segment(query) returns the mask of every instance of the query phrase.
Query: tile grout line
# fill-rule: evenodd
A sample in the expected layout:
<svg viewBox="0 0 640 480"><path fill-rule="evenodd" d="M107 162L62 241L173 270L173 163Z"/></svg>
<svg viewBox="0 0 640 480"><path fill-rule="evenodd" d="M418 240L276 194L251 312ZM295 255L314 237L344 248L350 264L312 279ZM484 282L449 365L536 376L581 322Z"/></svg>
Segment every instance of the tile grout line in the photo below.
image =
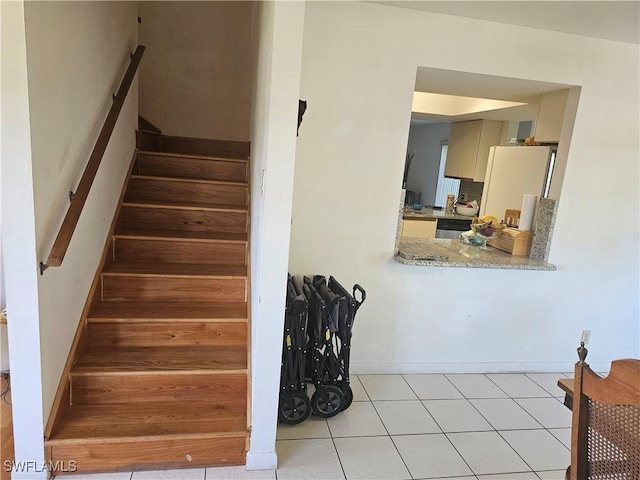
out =
<svg viewBox="0 0 640 480"><path fill-rule="evenodd" d="M384 428L387 433L387 436L392 443L402 462L405 468L411 479L415 478L409 469L407 464L394 441L386 425L380 415L373 401L370 401L373 407L375 412ZM401 378L406 382L406 380L400 375ZM415 394L415 392L411 391Z"/></svg>
<svg viewBox="0 0 640 480"><path fill-rule="evenodd" d="M478 478L473 470L467 461L458 450L451 440L432 414L430 412L424 403L424 402L416 393L406 379L402 375L402 377L409 386L412 391L418 398L423 407L428 413L434 421L437 426L441 430L442 434L465 464L469 470L476 479ZM443 376L460 394L464 396L460 390L443 374ZM454 400L456 399L448 399L450 400Z"/></svg>

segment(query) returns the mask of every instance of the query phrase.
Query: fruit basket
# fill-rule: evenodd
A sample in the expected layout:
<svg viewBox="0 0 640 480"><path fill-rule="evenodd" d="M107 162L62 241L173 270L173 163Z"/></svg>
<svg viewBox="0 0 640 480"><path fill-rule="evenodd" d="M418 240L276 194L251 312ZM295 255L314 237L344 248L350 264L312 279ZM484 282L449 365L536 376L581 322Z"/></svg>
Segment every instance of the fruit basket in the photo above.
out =
<svg viewBox="0 0 640 480"><path fill-rule="evenodd" d="M475 236L480 238L481 242L480 246L487 249L486 244L488 240L499 237L506 226L504 224L500 224L496 221L492 220L486 221L482 218L476 218L472 221L471 228Z"/></svg>

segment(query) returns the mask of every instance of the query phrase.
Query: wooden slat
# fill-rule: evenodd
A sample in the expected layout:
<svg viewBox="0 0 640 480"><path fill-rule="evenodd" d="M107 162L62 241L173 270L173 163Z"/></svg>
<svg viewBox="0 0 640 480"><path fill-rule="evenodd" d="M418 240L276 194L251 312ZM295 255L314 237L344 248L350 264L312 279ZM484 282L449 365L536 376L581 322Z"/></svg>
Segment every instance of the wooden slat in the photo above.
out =
<svg viewBox="0 0 640 480"><path fill-rule="evenodd" d="M247 397L247 374L243 372L239 373L200 373L186 374L182 373L177 374L157 375L124 375L118 374L84 375L72 376L71 385L71 393L73 405L123 404L136 403L176 402L186 404L200 403L206 405L215 402L222 402L243 404ZM154 406L149 404L149 411L153 411Z"/></svg>
<svg viewBox="0 0 640 480"><path fill-rule="evenodd" d="M247 158L250 154L250 143L237 141L219 140L196 138L162 135L161 144L161 150L165 152L204 155L218 155L233 158Z"/></svg>
<svg viewBox="0 0 640 480"><path fill-rule="evenodd" d="M123 105L129 89L135 75L145 49L143 46L138 46L132 58L129 66L117 93L95 145L74 196L69 209L64 219L46 263L50 266L60 266L63 260L71 240L74 231L87 198L94 179Z"/></svg>
<svg viewBox="0 0 640 480"><path fill-rule="evenodd" d="M100 322L126 322L164 320L174 322L198 320L223 321L237 321L246 322L248 312L246 303L233 303L229 302L215 303L183 302L120 302L113 301L96 303L87 320L91 323Z"/></svg>
<svg viewBox="0 0 640 480"><path fill-rule="evenodd" d="M246 265L228 264L200 264L178 263L156 263L134 262L113 262L104 268L102 273L103 277L110 276L158 276L190 277L241 278L246 278L247 272Z"/></svg>
<svg viewBox="0 0 640 480"><path fill-rule="evenodd" d="M240 423L244 416L243 407L233 402L222 403L214 400L206 404L191 404L168 402L152 404L146 403L79 405L72 405L64 419L57 427L47 444L52 445L61 443L86 442L104 440L122 440L137 438L141 440L156 438L168 435L185 435L186 431L192 435L216 433L220 436L242 432L245 426Z"/></svg>
<svg viewBox="0 0 640 480"><path fill-rule="evenodd" d="M142 175L171 177L176 178L196 179L226 181L246 182L248 177L248 166L246 161L242 161L201 157L182 157L175 155L140 152L137 172Z"/></svg>
<svg viewBox="0 0 640 480"><path fill-rule="evenodd" d="M247 245L242 243L223 243L208 241L198 241L166 240L154 238L147 239L124 237L114 238L114 248L113 253L115 261L135 261L169 263L193 263L200 262L200 264L235 264L242 265L246 263Z"/></svg>
<svg viewBox="0 0 640 480"><path fill-rule="evenodd" d="M88 343L90 347L124 346L131 347L175 346L208 346L231 345L247 345L247 333L246 322L180 322L152 321L150 322L126 323L122 322L100 323L92 323L88 325Z"/></svg>
<svg viewBox="0 0 640 480"><path fill-rule="evenodd" d="M222 205L247 207L248 188L246 184L205 181L200 180L196 181L180 179L173 179L157 177L132 176L125 201L130 202L142 201L151 202L157 201L161 203L172 202L179 204Z"/></svg>
<svg viewBox="0 0 640 480"><path fill-rule="evenodd" d="M148 206L134 206L129 204L123 206L120 221L120 227L125 228L178 230L198 232L247 233L247 212L201 210L197 209L189 210L168 207L164 208L156 208Z"/></svg>
<svg viewBox="0 0 640 480"><path fill-rule="evenodd" d="M51 448L51 461L60 465L68 465L73 460L78 469L75 473L91 473L120 471L169 469L203 467L215 465L241 465L245 464L246 446L246 435L237 435L233 436L204 438L164 439L140 442L131 441L114 443L98 442L91 444L57 444ZM57 477L61 472L55 472Z"/></svg>
<svg viewBox="0 0 640 480"><path fill-rule="evenodd" d="M150 301L189 302L193 301L200 302L246 302L246 278L211 277L195 278L156 276L103 276L102 283L102 300L111 301Z"/></svg>
<svg viewBox="0 0 640 480"><path fill-rule="evenodd" d="M206 371L223 370L228 371L242 369L246 369L246 346L221 346L214 348L206 347L94 347L87 349L77 362L73 370L74 375L85 373L94 374L98 372L136 372L191 371Z"/></svg>

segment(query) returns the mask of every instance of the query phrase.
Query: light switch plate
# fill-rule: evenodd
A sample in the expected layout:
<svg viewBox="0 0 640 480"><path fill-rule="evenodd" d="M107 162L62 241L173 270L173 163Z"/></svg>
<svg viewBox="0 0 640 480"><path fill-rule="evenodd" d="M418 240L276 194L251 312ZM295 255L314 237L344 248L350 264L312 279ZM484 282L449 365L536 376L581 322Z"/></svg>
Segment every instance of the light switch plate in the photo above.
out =
<svg viewBox="0 0 640 480"><path fill-rule="evenodd" d="M583 330L582 332L581 341L585 346L588 345L590 339L591 331L589 330Z"/></svg>

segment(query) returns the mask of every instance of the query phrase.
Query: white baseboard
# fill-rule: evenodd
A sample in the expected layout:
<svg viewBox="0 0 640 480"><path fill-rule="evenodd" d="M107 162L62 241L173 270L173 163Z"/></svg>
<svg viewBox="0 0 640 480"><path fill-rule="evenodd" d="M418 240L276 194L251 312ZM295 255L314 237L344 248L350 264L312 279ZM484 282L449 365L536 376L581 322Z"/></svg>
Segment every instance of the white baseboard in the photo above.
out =
<svg viewBox="0 0 640 480"><path fill-rule="evenodd" d="M277 455L275 451L271 452L254 452L248 451L246 459L246 470L276 470L278 463L277 459Z"/></svg>
<svg viewBox="0 0 640 480"><path fill-rule="evenodd" d="M481 373L563 373L574 372L575 363L567 362L492 362L435 362L431 363L387 363L383 364L367 363L351 363L350 368L350 374L408 374ZM608 372L610 368L610 363L602 362L594 362L589 364L592 369L597 372Z"/></svg>

